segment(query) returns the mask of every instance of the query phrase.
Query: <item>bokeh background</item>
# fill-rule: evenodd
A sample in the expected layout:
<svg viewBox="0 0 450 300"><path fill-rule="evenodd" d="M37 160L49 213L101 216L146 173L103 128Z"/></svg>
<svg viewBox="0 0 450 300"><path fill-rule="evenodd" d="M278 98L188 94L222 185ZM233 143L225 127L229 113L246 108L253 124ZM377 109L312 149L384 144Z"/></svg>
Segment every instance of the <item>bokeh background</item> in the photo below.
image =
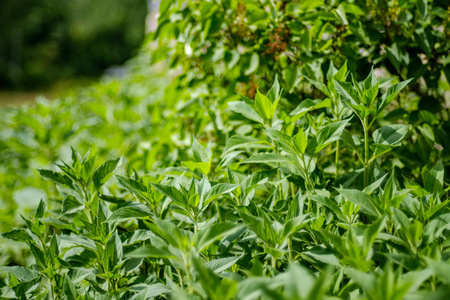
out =
<svg viewBox="0 0 450 300"><path fill-rule="evenodd" d="M0 8L0 103L12 104L34 98L38 94L43 94L52 98L58 96L71 87L88 83L105 73L120 76L123 71L119 66L136 53L143 41L146 30L146 19L153 2L149 0L69 0L65 1L55 0L1 0Z"/></svg>

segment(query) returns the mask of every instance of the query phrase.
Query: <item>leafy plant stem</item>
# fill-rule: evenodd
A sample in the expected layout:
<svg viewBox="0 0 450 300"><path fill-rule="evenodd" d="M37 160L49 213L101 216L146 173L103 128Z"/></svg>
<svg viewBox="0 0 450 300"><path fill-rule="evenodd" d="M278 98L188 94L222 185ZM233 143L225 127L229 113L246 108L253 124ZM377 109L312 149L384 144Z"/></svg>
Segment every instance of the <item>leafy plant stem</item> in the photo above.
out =
<svg viewBox="0 0 450 300"><path fill-rule="evenodd" d="M293 253L292 244L292 238L290 235L288 238L288 244L289 256L289 260L290 262L294 261Z"/></svg>
<svg viewBox="0 0 450 300"><path fill-rule="evenodd" d="M336 141L336 145L335 162L335 168L336 166L335 174L335 178L337 181L338 175L338 171L339 167L338 169L339 163L339 153L340 145L340 141L338 141L340 140Z"/></svg>
<svg viewBox="0 0 450 300"><path fill-rule="evenodd" d="M369 169L369 138L368 117L365 117L364 120L363 124L364 134L364 147L365 151L364 156L364 187L367 187L369 184L369 173L368 175Z"/></svg>

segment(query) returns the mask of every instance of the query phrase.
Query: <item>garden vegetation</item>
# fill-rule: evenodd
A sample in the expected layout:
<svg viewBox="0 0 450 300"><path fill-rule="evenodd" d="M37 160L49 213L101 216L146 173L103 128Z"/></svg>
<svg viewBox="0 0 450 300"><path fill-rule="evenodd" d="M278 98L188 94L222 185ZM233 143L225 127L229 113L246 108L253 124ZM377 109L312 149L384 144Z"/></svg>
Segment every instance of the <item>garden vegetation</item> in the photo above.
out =
<svg viewBox="0 0 450 300"><path fill-rule="evenodd" d="M448 4L443 1L286 1L242 0L192 1L161 1L159 25L140 55L129 63L131 72L120 80L109 79L57 101L39 100L34 106L6 109L0 112L0 169L2 249L0 299L359 299L448 299L450 292L450 213L446 175L450 162L449 84L450 78Z"/></svg>

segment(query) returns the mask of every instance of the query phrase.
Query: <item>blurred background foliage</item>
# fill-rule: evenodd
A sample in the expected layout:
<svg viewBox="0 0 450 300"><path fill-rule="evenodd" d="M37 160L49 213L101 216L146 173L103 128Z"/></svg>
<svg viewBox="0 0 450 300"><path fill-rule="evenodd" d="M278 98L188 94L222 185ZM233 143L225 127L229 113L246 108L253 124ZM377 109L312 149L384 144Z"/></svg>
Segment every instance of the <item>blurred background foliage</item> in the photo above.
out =
<svg viewBox="0 0 450 300"><path fill-rule="evenodd" d="M109 66L122 64L134 54L142 43L145 33L145 21L148 10L148 0L72 0L68 1L50 0L2 0L0 4L0 89L34 89L46 86L58 80L76 77L95 77L101 75Z"/></svg>

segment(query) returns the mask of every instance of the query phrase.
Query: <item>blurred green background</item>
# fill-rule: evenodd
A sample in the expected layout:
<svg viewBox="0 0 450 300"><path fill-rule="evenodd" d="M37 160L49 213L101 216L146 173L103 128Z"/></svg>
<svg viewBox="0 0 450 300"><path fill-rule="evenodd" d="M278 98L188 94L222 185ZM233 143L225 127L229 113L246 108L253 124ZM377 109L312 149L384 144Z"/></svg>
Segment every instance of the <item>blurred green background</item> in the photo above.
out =
<svg viewBox="0 0 450 300"><path fill-rule="evenodd" d="M145 31L145 22L150 1L145 0L0 0L0 89L5 97L14 97L13 91L41 91L51 90L50 94L74 85L78 85L104 74L105 70L112 66L120 65L135 54L144 39ZM120 74L120 68L112 71Z"/></svg>

